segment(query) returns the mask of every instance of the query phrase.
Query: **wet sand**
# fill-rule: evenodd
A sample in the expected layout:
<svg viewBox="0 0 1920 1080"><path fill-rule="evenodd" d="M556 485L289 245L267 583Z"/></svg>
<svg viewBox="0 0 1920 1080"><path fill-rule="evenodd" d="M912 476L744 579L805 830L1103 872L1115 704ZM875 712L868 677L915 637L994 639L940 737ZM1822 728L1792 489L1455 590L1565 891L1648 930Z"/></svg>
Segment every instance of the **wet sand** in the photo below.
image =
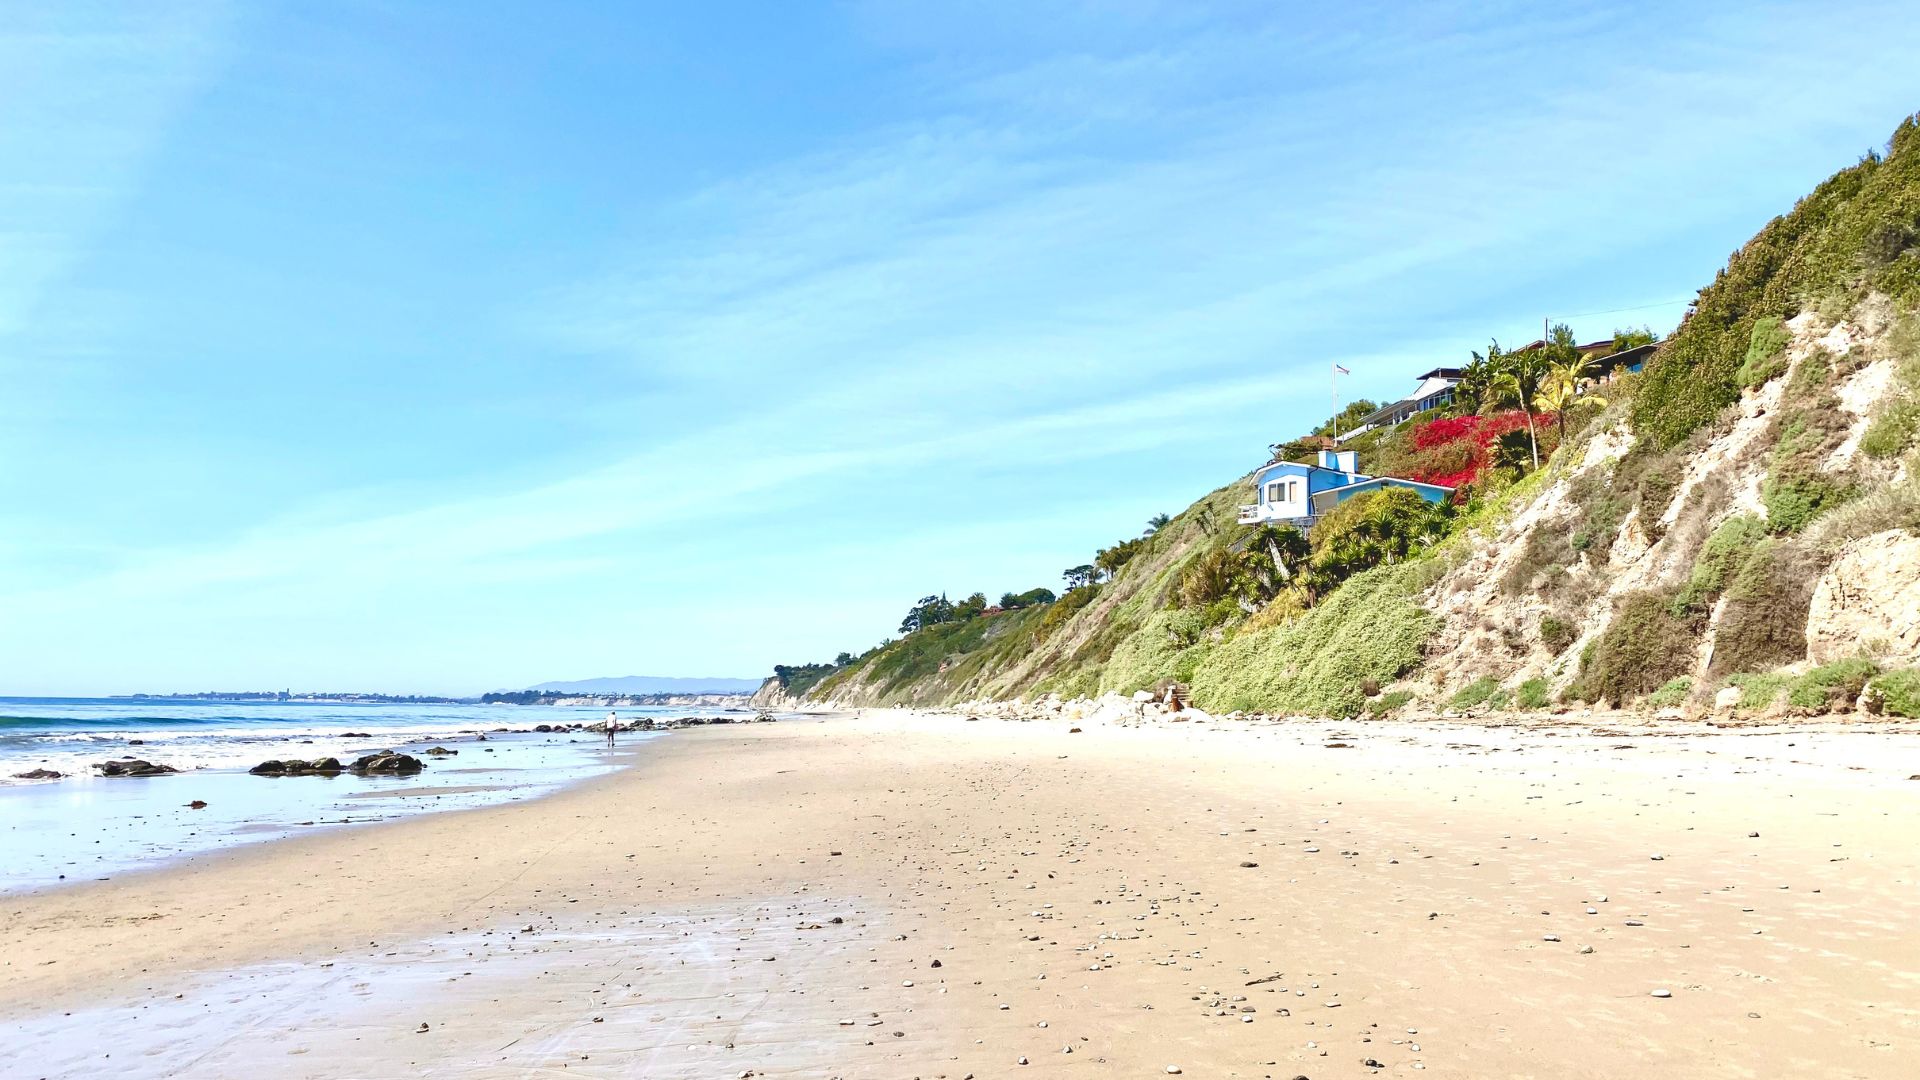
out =
<svg viewBox="0 0 1920 1080"><path fill-rule="evenodd" d="M96 884L0 898L0 1075L360 1076L985 1077L1024 1074L1328 1077L1908 1076L1920 1041L1920 843L1920 735L1893 728L1707 732L1697 726L1592 730L1385 724L1182 724L1138 729L870 713L863 717L689 730L651 744L629 769L538 800L275 841Z"/></svg>

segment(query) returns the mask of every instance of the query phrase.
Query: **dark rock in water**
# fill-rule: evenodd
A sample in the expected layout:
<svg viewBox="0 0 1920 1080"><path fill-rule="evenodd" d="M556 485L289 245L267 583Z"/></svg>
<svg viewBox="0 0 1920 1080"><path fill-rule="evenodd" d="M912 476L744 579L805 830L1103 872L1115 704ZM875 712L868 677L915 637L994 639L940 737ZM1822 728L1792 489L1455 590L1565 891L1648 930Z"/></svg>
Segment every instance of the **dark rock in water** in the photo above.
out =
<svg viewBox="0 0 1920 1080"><path fill-rule="evenodd" d="M447 756L456 755L460 752L437 745L424 751L423 754L431 756Z"/></svg>
<svg viewBox="0 0 1920 1080"><path fill-rule="evenodd" d="M717 716L708 719L706 722L714 725L727 724L731 724L735 722L731 717Z"/></svg>
<svg viewBox="0 0 1920 1080"><path fill-rule="evenodd" d="M339 775L345 768L337 758L325 757L308 761L296 759L265 761L248 771L254 775L272 776Z"/></svg>
<svg viewBox="0 0 1920 1080"><path fill-rule="evenodd" d="M194 800L187 804L188 808L197 810L206 808L208 803L203 800Z"/></svg>
<svg viewBox="0 0 1920 1080"><path fill-rule="evenodd" d="M145 740L139 739L128 739L128 745L145 745Z"/></svg>
<svg viewBox="0 0 1920 1080"><path fill-rule="evenodd" d="M94 767L100 770L103 777L136 776L156 776L177 773L177 768L140 759L127 758L119 760L97 763Z"/></svg>
<svg viewBox="0 0 1920 1080"><path fill-rule="evenodd" d="M753 722L758 723L767 723L776 722L776 718L771 713L762 712L755 716Z"/></svg>
<svg viewBox="0 0 1920 1080"><path fill-rule="evenodd" d="M372 737L370 733L358 732L345 732L340 737L346 738L368 738Z"/></svg>
<svg viewBox="0 0 1920 1080"><path fill-rule="evenodd" d="M634 730L649 731L653 730L655 726L654 720L650 718L643 718L632 722L629 726Z"/></svg>
<svg viewBox="0 0 1920 1080"><path fill-rule="evenodd" d="M62 778L63 774L57 771L41 768L14 775L15 779L42 780L49 780Z"/></svg>
<svg viewBox="0 0 1920 1080"><path fill-rule="evenodd" d="M361 757L348 766L348 770L357 775L409 775L420 772L424 766L418 758L388 750Z"/></svg>
<svg viewBox="0 0 1920 1080"><path fill-rule="evenodd" d="M554 731L553 726L548 724L541 724L534 727L533 731L537 733L550 733Z"/></svg>

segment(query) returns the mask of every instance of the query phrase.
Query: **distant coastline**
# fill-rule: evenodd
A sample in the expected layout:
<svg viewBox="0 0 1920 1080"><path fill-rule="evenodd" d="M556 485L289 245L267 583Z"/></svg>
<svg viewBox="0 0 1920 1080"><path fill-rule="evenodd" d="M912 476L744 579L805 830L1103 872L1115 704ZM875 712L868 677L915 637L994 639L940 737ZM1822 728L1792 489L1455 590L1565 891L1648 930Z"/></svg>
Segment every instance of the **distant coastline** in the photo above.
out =
<svg viewBox="0 0 1920 1080"><path fill-rule="evenodd" d="M746 708L753 695L750 691L632 694L606 693L575 693L545 690L524 690L487 693L479 699L480 704L497 705L587 706L626 707L695 706Z"/></svg>
<svg viewBox="0 0 1920 1080"><path fill-rule="evenodd" d="M141 693L109 696L108 700L132 700L136 701L167 700L266 702L416 704L472 704L480 700L477 696L463 698L427 695L398 695L358 692L222 691L201 691L163 694Z"/></svg>

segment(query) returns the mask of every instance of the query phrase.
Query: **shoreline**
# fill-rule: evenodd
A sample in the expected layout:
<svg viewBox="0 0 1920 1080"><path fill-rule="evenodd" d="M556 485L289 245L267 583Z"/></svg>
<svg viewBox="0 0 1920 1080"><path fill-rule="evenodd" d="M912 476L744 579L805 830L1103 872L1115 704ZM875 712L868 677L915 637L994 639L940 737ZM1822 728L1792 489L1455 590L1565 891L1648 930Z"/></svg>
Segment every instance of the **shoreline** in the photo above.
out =
<svg viewBox="0 0 1920 1080"><path fill-rule="evenodd" d="M1621 1075L1641 1068L1710 1076L1790 1062L1789 1073L1892 1077L1920 1039L1920 945L1914 849L1920 734L1857 724L1718 731L1316 721L1121 726L869 710L692 731L633 755L632 764L540 798L252 845L113 880L0 897L0 1013L21 1033L0 1062L61 1046L57 1008L117 1021L115 1044L130 1055L177 992L201 1012L244 1014L232 990L271 982L309 1007L216 1034L211 1075L310 1075L430 1075L438 1065L503 1076L563 1064L589 1075L628 1075L636 1062L693 1075L959 1075L1072 1064L1115 1076L1179 1065L1190 1075ZM472 992L413 986L386 953L464 963ZM370 980L388 1013L376 1040L324 972ZM305 1050L266 1049L277 1024ZM526 1028L514 1050L481 1037Z"/></svg>
<svg viewBox="0 0 1920 1080"><path fill-rule="evenodd" d="M265 708L127 709L102 699L7 699L16 713L0 734L0 895L100 879L159 866L195 853L335 827L532 798L615 767L603 746L601 712L559 708L505 727L485 710L366 705L348 711L284 702ZM744 717L655 709L628 715L621 743L632 744L682 728L748 722ZM386 752L415 757L420 766L356 771L349 764ZM104 768L118 762L138 771L112 776ZM279 772L282 760L300 767Z"/></svg>

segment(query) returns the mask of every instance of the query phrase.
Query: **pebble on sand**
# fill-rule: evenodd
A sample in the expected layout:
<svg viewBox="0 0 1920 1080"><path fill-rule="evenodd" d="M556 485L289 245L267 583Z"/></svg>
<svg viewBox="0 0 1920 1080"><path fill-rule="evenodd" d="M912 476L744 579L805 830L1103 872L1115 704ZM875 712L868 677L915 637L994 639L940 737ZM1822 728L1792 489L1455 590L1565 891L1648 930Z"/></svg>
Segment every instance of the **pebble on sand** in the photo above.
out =
<svg viewBox="0 0 1920 1080"><path fill-rule="evenodd" d="M1658 998L1670 998L1672 995L1670 990L1664 989L1656 989L1651 991L1651 996Z"/></svg>

